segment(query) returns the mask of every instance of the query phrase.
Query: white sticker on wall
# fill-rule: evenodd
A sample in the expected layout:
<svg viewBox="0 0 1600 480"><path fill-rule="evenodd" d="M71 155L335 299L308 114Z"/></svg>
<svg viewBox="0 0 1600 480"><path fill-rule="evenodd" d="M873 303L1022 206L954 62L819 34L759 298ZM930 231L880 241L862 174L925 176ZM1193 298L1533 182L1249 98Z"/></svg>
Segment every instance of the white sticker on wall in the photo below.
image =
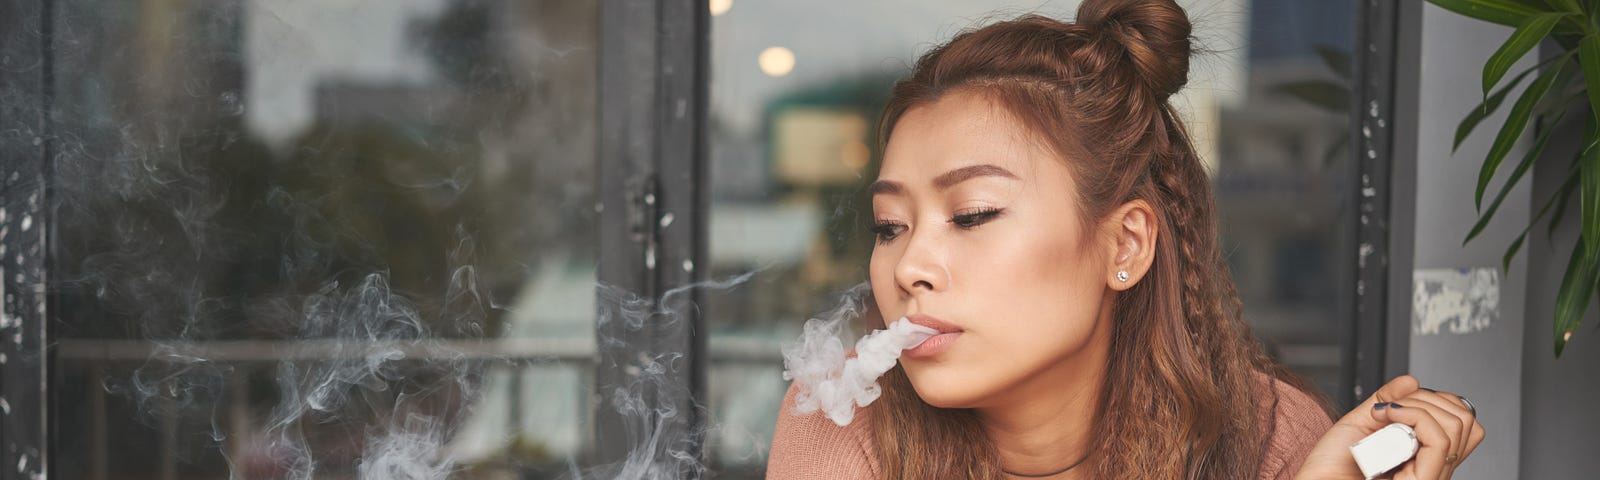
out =
<svg viewBox="0 0 1600 480"><path fill-rule="evenodd" d="M1413 272L1413 298L1412 335L1465 334L1487 329L1499 316L1499 270L1494 268L1457 268L1453 269L1420 269Z"/></svg>

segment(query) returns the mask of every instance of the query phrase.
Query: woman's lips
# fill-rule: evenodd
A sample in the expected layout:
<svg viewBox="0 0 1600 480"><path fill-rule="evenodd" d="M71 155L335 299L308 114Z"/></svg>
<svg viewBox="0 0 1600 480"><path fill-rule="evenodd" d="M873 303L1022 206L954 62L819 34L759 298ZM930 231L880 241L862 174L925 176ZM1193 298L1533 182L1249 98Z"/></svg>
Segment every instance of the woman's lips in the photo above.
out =
<svg viewBox="0 0 1600 480"><path fill-rule="evenodd" d="M905 350L902 355L907 358L918 359L931 358L949 349L962 333L962 329L932 316L924 314L916 314L905 317L911 323L930 328L941 333L925 340L913 348Z"/></svg>
<svg viewBox="0 0 1600 480"><path fill-rule="evenodd" d="M924 359L936 356L949 349L962 333L958 331L950 333L942 333L929 338L912 348L906 350L902 353L902 357L914 359Z"/></svg>
<svg viewBox="0 0 1600 480"><path fill-rule="evenodd" d="M924 314L915 314L905 317L909 322L936 330L942 333L950 333L963 331L959 327L952 325L932 316Z"/></svg>

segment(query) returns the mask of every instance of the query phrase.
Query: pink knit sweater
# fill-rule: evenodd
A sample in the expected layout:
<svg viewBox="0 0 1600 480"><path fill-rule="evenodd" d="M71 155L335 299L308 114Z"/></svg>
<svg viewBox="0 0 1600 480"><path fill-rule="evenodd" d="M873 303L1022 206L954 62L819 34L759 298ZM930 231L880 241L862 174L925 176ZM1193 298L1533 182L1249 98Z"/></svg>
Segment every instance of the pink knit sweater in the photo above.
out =
<svg viewBox="0 0 1600 480"><path fill-rule="evenodd" d="M767 469L767 479L772 480L862 480L879 478L881 470L874 455L868 417L871 409L861 409L849 426L839 427L819 412L800 417L794 414L796 389L791 385L779 413ZM1261 385L1257 392L1266 396L1269 383L1278 400L1275 412L1265 407L1262 412L1263 418L1269 418L1276 426L1258 478L1270 480L1289 479L1295 474L1308 452L1331 426L1332 421L1312 397L1284 383L1270 382L1265 375L1260 375Z"/></svg>

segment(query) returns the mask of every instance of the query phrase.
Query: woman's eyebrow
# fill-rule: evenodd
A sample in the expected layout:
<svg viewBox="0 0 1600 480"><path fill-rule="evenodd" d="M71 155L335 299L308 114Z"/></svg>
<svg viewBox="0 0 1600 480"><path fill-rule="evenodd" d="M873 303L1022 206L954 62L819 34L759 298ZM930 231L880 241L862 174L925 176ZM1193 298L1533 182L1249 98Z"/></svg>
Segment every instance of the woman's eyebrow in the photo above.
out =
<svg viewBox="0 0 1600 480"><path fill-rule="evenodd" d="M933 180L933 184L937 190L944 190L970 179L985 176L995 176L1013 179L1019 179L1016 175L1001 167L990 164L979 164L955 169L940 175Z"/></svg>
<svg viewBox="0 0 1600 480"><path fill-rule="evenodd" d="M990 164L980 164L955 169L942 174L933 180L933 184L936 189L942 191L970 179L985 176L994 176L1015 179L1020 179L1015 174L1001 167ZM898 194L903 192L904 188L900 183L888 180L879 180L872 183L868 190L870 195L889 194Z"/></svg>
<svg viewBox="0 0 1600 480"><path fill-rule="evenodd" d="M869 188L869 192L871 196L883 194L897 194L903 192L903 187L897 182L886 180L879 180L872 183Z"/></svg>

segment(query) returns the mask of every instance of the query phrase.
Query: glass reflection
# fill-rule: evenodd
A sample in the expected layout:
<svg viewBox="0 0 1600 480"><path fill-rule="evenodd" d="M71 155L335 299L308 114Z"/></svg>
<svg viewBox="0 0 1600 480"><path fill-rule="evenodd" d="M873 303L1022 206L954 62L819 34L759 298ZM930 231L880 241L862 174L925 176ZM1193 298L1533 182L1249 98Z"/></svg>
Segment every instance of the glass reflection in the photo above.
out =
<svg viewBox="0 0 1600 480"><path fill-rule="evenodd" d="M54 2L55 117L60 135L55 181L59 321L53 439L62 455L55 474L63 478L445 478L554 477L590 444L595 269L594 148L597 8L593 2L476 0L78 1Z"/></svg>

